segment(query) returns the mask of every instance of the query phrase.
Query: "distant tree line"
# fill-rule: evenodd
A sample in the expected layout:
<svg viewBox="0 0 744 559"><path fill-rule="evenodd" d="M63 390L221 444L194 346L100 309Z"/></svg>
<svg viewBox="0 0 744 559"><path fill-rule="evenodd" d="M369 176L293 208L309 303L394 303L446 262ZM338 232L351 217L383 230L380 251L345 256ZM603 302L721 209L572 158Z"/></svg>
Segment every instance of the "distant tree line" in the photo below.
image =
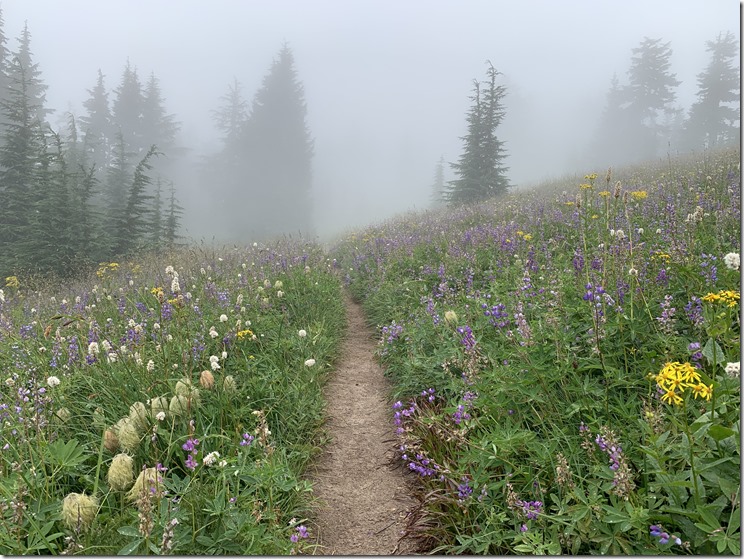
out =
<svg viewBox="0 0 744 559"><path fill-rule="evenodd" d="M681 83L670 70L672 50L670 44L658 39L644 38L638 47L633 49L627 84L621 85L617 75L613 77L606 99L606 105L588 154L590 161L615 165L641 161L662 155L667 150L686 152L735 145L740 138L740 76L736 62L739 50L735 36L728 32L705 44L711 58L708 65L697 77L697 99L686 114L683 109L675 105L677 88ZM445 181L443 157L436 165L431 198L432 205L470 203L506 193L509 189L504 142L497 139L496 130L506 113L501 102L506 93L505 88L496 85L497 72L489 62L486 82L474 81L471 107L466 116L467 132L463 139L463 151L457 162L449 164L456 177L450 181Z"/></svg>
<svg viewBox="0 0 744 559"><path fill-rule="evenodd" d="M303 87L298 78L291 49L285 44L277 54L250 105L245 99L238 81L234 80L221 100L221 104L213 113L214 120L222 135L222 148L203 163L201 175L201 191L214 193L209 200L209 213L231 224L230 236L234 239L267 238L286 233L307 236L314 235L311 194L313 142L306 123L306 106Z"/></svg>
<svg viewBox="0 0 744 559"><path fill-rule="evenodd" d="M157 79L153 74L143 88L135 70L127 63L110 106L102 72L84 105L86 114L78 118L69 113L66 131L53 131L46 119L51 112L45 105L46 86L31 51L31 35L26 25L14 51L8 50L0 11L0 278L21 272L51 272L64 276L86 266L114 259L140 249L159 249L172 246L178 242L182 210L175 195L175 186L158 171L156 160L163 150L173 148L179 124L165 110Z"/></svg>

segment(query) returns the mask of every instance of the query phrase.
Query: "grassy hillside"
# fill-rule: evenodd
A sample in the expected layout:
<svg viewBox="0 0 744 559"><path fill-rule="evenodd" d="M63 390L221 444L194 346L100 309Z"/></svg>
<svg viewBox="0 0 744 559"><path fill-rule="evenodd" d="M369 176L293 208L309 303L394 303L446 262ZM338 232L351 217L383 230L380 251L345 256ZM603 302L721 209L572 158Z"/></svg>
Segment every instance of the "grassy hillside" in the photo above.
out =
<svg viewBox="0 0 744 559"><path fill-rule="evenodd" d="M346 282L380 332L379 355L396 385L395 424L400 460L420 478L421 508L411 525L439 553L609 553L739 553L740 437L740 171L738 150L624 170L620 176L589 174L581 180L513 195L481 205L406 216L352 234L333 250Z"/></svg>
<svg viewBox="0 0 744 559"><path fill-rule="evenodd" d="M34 553L133 554L285 554L300 550L305 541L302 522L309 509L311 487L300 476L318 447L323 408L320 389L345 327L340 284L317 245L290 242L239 249L180 251L163 257L145 256L130 262L102 263L96 275L67 286L26 286L27 278L7 278L0 297L0 367L2 371L0 451L0 554Z"/></svg>

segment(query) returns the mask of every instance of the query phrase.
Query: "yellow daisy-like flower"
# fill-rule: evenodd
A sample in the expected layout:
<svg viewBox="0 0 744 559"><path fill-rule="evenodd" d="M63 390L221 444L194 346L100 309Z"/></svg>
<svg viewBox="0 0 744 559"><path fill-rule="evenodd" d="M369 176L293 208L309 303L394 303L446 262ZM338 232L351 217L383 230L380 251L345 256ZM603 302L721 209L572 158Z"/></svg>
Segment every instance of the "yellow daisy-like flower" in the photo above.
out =
<svg viewBox="0 0 744 559"><path fill-rule="evenodd" d="M608 191L601 191L597 194L602 197L609 197L611 193Z"/></svg>
<svg viewBox="0 0 744 559"><path fill-rule="evenodd" d="M695 399L699 396L707 401L710 401L713 391L713 384L705 385L704 383L700 383L700 384L693 386L692 389L694 393Z"/></svg>
<svg viewBox="0 0 744 559"><path fill-rule="evenodd" d="M236 335L238 339L242 339L246 337L251 338L254 334L250 329L246 329L244 330L238 331Z"/></svg>
<svg viewBox="0 0 744 559"><path fill-rule="evenodd" d="M592 189L592 185L587 183L581 183L579 186L581 190L587 190Z"/></svg>
<svg viewBox="0 0 744 559"><path fill-rule="evenodd" d="M689 363L684 363L679 366L678 371L679 375L685 383L698 383L702 380L697 370Z"/></svg>
<svg viewBox="0 0 744 559"><path fill-rule="evenodd" d="M680 395L672 390L668 390L663 396L662 394L661 400L670 404L676 405L680 405L683 401Z"/></svg>
<svg viewBox="0 0 744 559"><path fill-rule="evenodd" d="M639 201L644 199L648 196L647 192L643 190L638 190L640 191L632 191L631 190L630 195L634 200Z"/></svg>
<svg viewBox="0 0 744 559"><path fill-rule="evenodd" d="M19 281L17 277L18 276L13 275L5 278L6 282L5 286L11 288L18 288L19 286Z"/></svg>
<svg viewBox="0 0 744 559"><path fill-rule="evenodd" d="M524 234L523 238L525 241L529 241L533 238L531 234Z"/></svg>

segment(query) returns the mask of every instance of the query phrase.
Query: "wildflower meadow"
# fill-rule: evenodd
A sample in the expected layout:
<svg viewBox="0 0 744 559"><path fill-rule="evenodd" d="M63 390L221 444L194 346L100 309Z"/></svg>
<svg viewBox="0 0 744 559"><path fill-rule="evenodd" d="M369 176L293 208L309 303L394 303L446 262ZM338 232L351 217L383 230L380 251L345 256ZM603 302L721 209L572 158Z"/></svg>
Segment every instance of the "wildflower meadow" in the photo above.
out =
<svg viewBox="0 0 744 559"><path fill-rule="evenodd" d="M736 150L565 179L479 204L410 214L350 233L331 247L296 239L218 249L199 245L100 265L94 272L63 283L44 278L8 276L0 284L0 552L4 554L180 554L278 555L316 552L311 533L315 503L306 470L325 443L323 383L332 372L345 329L344 288L361 303L379 338L378 357L394 386L390 402L390 429L398 465L413 482L419 504L408 516L408 530L428 552L454 554L740 554L740 152Z"/></svg>
<svg viewBox="0 0 744 559"><path fill-rule="evenodd" d="M307 545L307 530L303 522L309 511L311 485L301 474L320 446L323 415L322 385L344 329L340 285L318 245L296 242L279 243L226 250L189 249L156 258L101 264L93 278L64 286L25 284L22 278L8 277L0 294L0 360L2 371L0 457L0 554L290 554Z"/></svg>
<svg viewBox="0 0 744 559"><path fill-rule="evenodd" d="M594 172L479 205L409 215L351 234L334 249L345 281L380 331L379 356L396 387L392 426L401 465L418 478L420 507L409 521L409 530L423 539L432 552L466 554L740 554L740 157L737 149L617 171Z"/></svg>

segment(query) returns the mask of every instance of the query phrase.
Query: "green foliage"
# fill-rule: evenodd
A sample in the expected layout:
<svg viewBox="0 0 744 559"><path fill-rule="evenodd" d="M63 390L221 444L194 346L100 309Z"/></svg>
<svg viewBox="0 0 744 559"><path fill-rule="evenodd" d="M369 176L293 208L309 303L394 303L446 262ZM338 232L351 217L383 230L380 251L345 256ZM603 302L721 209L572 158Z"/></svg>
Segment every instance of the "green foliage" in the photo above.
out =
<svg viewBox="0 0 744 559"><path fill-rule="evenodd" d="M474 202L505 194L510 186L506 174L507 168L502 165L506 155L502 140L497 139L496 130L505 115L502 100L506 93L505 86L496 85L496 77L501 74L489 63L487 87L482 91L482 82L474 81L473 105L467 115L468 131L464 139L464 150L457 163L451 164L459 178L449 182L449 187L444 194L444 198L452 204L456 204Z"/></svg>
<svg viewBox="0 0 744 559"><path fill-rule="evenodd" d="M740 321L739 311L740 187L737 151L720 151L704 159L679 160L665 167L636 167L599 179L593 172L573 187L563 184L486 203L403 218L355 233L332 250L353 292L380 333L379 357L395 384L394 424L400 460L415 474L422 489L423 509L408 528L425 539L432 552L466 554L739 554L740 529L740 389L739 385ZM688 370L689 379L671 374Z"/></svg>
<svg viewBox="0 0 744 559"><path fill-rule="evenodd" d="M317 245L278 240L275 244L239 249L182 249L168 253L164 261L153 252L128 261L103 263L95 275L65 286L39 285L28 288L29 277L7 279L0 298L0 368L5 372L0 400L0 502L0 554L233 554L277 555L306 550L308 544L289 540L297 527L307 521L313 490L303 474L322 441L323 405L321 389L344 332L344 313L340 283ZM64 498L73 493L98 499L88 524L64 508ZM152 468L153 492L133 489L134 478L146 468ZM133 460L129 475L114 463L123 453Z"/></svg>

